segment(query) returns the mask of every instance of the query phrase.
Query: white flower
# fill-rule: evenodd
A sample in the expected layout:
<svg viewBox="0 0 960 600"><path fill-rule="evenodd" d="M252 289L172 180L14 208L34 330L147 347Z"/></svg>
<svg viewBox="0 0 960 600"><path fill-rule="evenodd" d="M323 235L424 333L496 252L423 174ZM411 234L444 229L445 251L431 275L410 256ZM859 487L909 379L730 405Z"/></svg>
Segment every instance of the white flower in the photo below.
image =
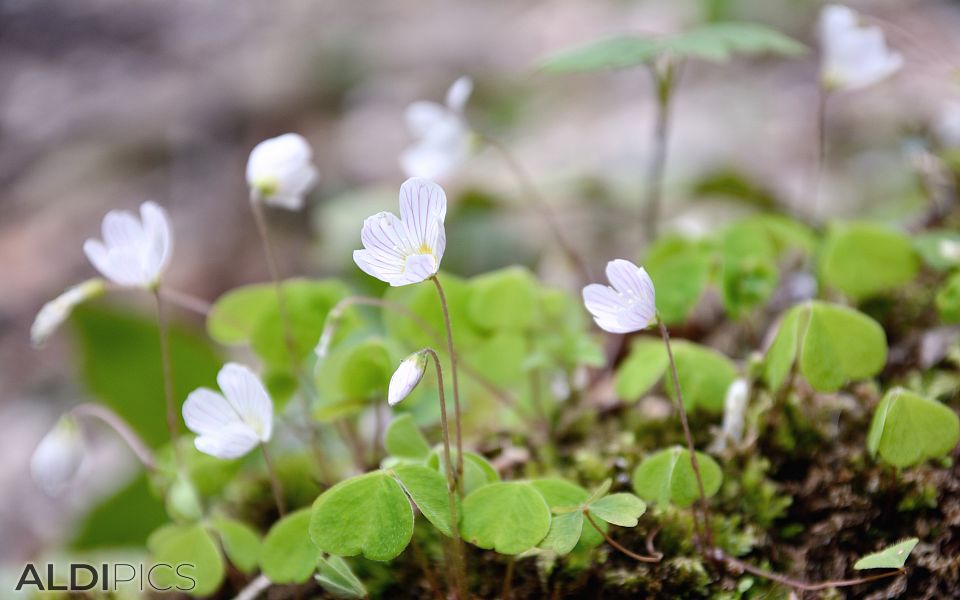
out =
<svg viewBox="0 0 960 600"><path fill-rule="evenodd" d="M259 378L247 367L234 363L227 363L219 372L217 379L222 394L206 388L200 388L192 392L184 402L182 412L187 427L199 436L195 441L196 448L200 451L218 458L231 459L241 457L262 442L269 442L272 431L273 408L271 399Z"/></svg>
<svg viewBox="0 0 960 600"><path fill-rule="evenodd" d="M960 102L955 101L949 103L944 106L939 115L935 125L935 130L941 144L946 147L960 149Z"/></svg>
<svg viewBox="0 0 960 600"><path fill-rule="evenodd" d="M55 331L70 315L74 307L105 292L105 281L99 278L92 278L70 288L54 299L46 303L37 314L31 328L31 339L34 346L39 347L45 343Z"/></svg>
<svg viewBox="0 0 960 600"><path fill-rule="evenodd" d="M319 176L317 170L312 163L312 151L307 141L297 133L288 133L283 135L260 142L251 152L246 169L246 178L255 199L261 199L270 205L291 210L299 210L303 205L305 196L315 184Z"/></svg>
<svg viewBox="0 0 960 600"><path fill-rule="evenodd" d="M83 247L85 254L99 272L117 285L150 288L158 284L172 253L172 233L166 213L160 206L152 202L144 202L140 208L140 220L127 211L111 211L106 214L102 222L103 241L88 238Z"/></svg>
<svg viewBox="0 0 960 600"><path fill-rule="evenodd" d="M938 251L941 257L945 260L954 263L960 263L960 242L952 239L942 239L938 246Z"/></svg>
<svg viewBox="0 0 960 600"><path fill-rule="evenodd" d="M422 350L410 355L403 360L391 378L388 390L388 405L394 406L404 399L414 390L421 380L427 368L428 356L426 351Z"/></svg>
<svg viewBox="0 0 960 600"><path fill-rule="evenodd" d="M365 249L354 251L353 257L359 268L368 274L394 286L401 286L421 282L435 275L438 271L445 247L444 221L447 203L445 193L439 185L425 179L410 178L400 188L400 219L390 212L381 212L369 217L364 221L361 233L361 240Z"/></svg>
<svg viewBox="0 0 960 600"><path fill-rule="evenodd" d="M742 441L745 417L749 393L749 384L744 378L736 378L729 386L726 392L724 404L724 413L722 427L722 434L720 444L724 447L727 440L738 443Z"/></svg>
<svg viewBox="0 0 960 600"><path fill-rule="evenodd" d="M402 153L400 160L402 168L408 176L432 179L442 179L466 160L471 150L473 134L464 116L463 111L473 89L473 81L467 77L461 77L454 82L447 92L445 105L424 101L412 103L406 110L407 127L417 141Z"/></svg>
<svg viewBox="0 0 960 600"><path fill-rule="evenodd" d="M643 268L623 259L617 259L607 263L606 274L612 287L599 284L589 284L583 290L584 304L600 328L612 333L628 333L642 330L656 323L657 317L655 302L655 292L652 280Z"/></svg>
<svg viewBox="0 0 960 600"><path fill-rule="evenodd" d="M821 81L827 90L851 90L868 86L884 79L900 69L904 60L901 54L888 48L882 30L877 27L865 26L859 22L859 15L849 7L838 5L827 5L821 10L818 28L822 51L821 66Z"/></svg>
<svg viewBox="0 0 960 600"><path fill-rule="evenodd" d="M84 455L84 444L82 434L77 423L72 417L64 415L44 437L35 450L31 458L30 467L32 477L38 486L48 495L57 496L69 486L80 468Z"/></svg>

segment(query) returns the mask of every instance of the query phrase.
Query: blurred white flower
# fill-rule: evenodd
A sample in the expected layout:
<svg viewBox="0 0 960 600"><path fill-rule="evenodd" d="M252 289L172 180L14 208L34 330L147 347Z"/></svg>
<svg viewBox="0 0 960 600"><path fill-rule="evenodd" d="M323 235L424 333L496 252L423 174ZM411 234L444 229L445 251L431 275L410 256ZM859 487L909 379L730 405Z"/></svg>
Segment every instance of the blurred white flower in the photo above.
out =
<svg viewBox="0 0 960 600"><path fill-rule="evenodd" d="M106 288L104 279L92 278L70 288L43 306L36 316L31 328L31 339L34 346L38 347L44 344L56 330L70 315L74 307L105 292Z"/></svg>
<svg viewBox="0 0 960 600"><path fill-rule="evenodd" d="M938 252L943 259L954 263L960 263L960 242L950 239L945 239L940 241L938 248Z"/></svg>
<svg viewBox="0 0 960 600"><path fill-rule="evenodd" d="M226 363L216 378L222 394L206 388L198 388L187 397L182 409L184 420L188 428L199 436L195 441L196 449L217 458L230 459L241 457L262 442L269 442L272 431L273 407L271 399L259 378L247 367L234 363Z"/></svg>
<svg viewBox="0 0 960 600"><path fill-rule="evenodd" d="M720 443L723 448L728 440L738 444L742 441L746 410L749 396L749 385L746 379L737 377L729 386L726 392L724 404L724 413L722 425L722 431Z"/></svg>
<svg viewBox="0 0 960 600"><path fill-rule="evenodd" d="M400 191L400 218L390 212L381 212L369 217L364 221L361 233L361 240L365 249L354 251L353 257L358 267L366 273L396 287L421 282L435 275L438 271L445 247L444 222L447 204L446 195L440 186L426 179L412 178L402 184Z"/></svg>
<svg viewBox="0 0 960 600"><path fill-rule="evenodd" d="M106 214L102 222L103 241L88 238L83 247L85 254L98 271L112 282L123 286L151 288L157 285L171 257L173 242L169 220L164 210L158 204L147 201L140 206L140 220L128 211L111 211Z"/></svg>
<svg viewBox="0 0 960 600"><path fill-rule="evenodd" d="M391 378L388 391L388 405L394 406L404 399L414 390L421 380L425 372L428 361L427 351L421 350L410 355L403 360Z"/></svg>
<svg viewBox="0 0 960 600"><path fill-rule="evenodd" d="M888 48L882 30L877 27L862 25L857 12L843 5L825 5L821 11L818 28L821 45L821 82L827 90L851 90L865 87L878 82L893 74L903 65L903 58L901 54Z"/></svg>
<svg viewBox="0 0 960 600"><path fill-rule="evenodd" d="M416 138L416 142L402 153L400 160L402 168L409 177L422 177L430 179L442 179L466 160L470 153L474 136L464 116L464 109L473 88L473 81L467 77L461 77L454 82L447 92L445 106L434 102L420 101L409 104L405 115L409 131Z"/></svg>
<svg viewBox="0 0 960 600"><path fill-rule="evenodd" d="M652 280L643 268L623 259L617 259L607 263L606 274L612 287L599 284L589 284L583 290L584 305L591 314L599 327L611 333L628 333L642 330L656 323L657 317L655 302L655 292Z"/></svg>
<svg viewBox="0 0 960 600"><path fill-rule="evenodd" d="M944 147L955 149L960 149L960 102L954 101L946 104L941 111L935 124L935 131L940 142Z"/></svg>
<svg viewBox="0 0 960 600"><path fill-rule="evenodd" d="M302 208L305 196L315 184L319 176L317 170L312 163L312 151L307 141L300 135L292 132L260 142L250 153L246 169L246 178L254 198L262 200L269 205L291 210L298 210Z"/></svg>
<svg viewBox="0 0 960 600"><path fill-rule="evenodd" d="M30 467L32 477L39 488L50 496L57 496L69 486L79 469L83 460L85 448L82 433L73 417L64 414L39 443L31 458Z"/></svg>

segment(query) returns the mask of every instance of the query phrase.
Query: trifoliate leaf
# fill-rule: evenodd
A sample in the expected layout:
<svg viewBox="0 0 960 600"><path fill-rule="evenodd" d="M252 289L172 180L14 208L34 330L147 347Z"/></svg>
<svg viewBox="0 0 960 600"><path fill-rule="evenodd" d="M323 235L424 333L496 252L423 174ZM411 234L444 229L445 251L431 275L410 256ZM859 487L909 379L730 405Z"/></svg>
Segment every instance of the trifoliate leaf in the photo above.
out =
<svg viewBox="0 0 960 600"><path fill-rule="evenodd" d="M928 399L902 388L896 388L887 392L876 411L867 438L868 451L874 456L878 454L885 462L901 468L912 466L929 459L935 459L948 455L960 440L960 418L953 410L937 401Z"/></svg>
<svg viewBox="0 0 960 600"><path fill-rule="evenodd" d="M519 332L535 327L540 317L539 286L537 280L527 269L520 267L508 267L479 276L469 281L470 295L467 305L469 318L479 329L492 332L508 331Z"/></svg>
<svg viewBox="0 0 960 600"><path fill-rule="evenodd" d="M632 481L634 490L640 498L659 504L672 503L682 508L692 505L699 497L698 484L691 464L689 452L681 447L673 447L656 453L646 458L633 472ZM710 457L697 451L696 455L707 497L711 497L719 490L722 480L722 472L718 464Z"/></svg>
<svg viewBox="0 0 960 600"><path fill-rule="evenodd" d="M492 549L502 554L515 555L534 547L543 540L549 531L551 519L550 509L542 496L530 483L514 481L493 483L478 489L463 499L461 533L465 540L484 549Z"/></svg>
<svg viewBox="0 0 960 600"><path fill-rule="evenodd" d="M191 577L195 582L195 587L189 591L193 596L207 596L218 590L225 576L225 566L217 542L203 525L195 523L187 525L167 525L153 532L146 543L155 564L182 565L178 570L162 568L154 570L152 584L160 588L180 586L189 586Z"/></svg>
<svg viewBox="0 0 960 600"><path fill-rule="evenodd" d="M311 540L311 509L307 508L293 512L274 524L263 541L260 560L263 573L274 583L301 583L307 581L315 569L320 552Z"/></svg>
<svg viewBox="0 0 960 600"><path fill-rule="evenodd" d="M226 556L237 569L245 573L252 573L257 567L260 550L260 536L254 529L242 522L227 518L217 518L211 521L211 525L219 535Z"/></svg>
<svg viewBox="0 0 960 600"><path fill-rule="evenodd" d="M618 493L608 495L588 505L589 510L591 514L611 524L627 527L635 527L638 523L638 519L646 510L646 504L638 497L629 493Z"/></svg>
<svg viewBox="0 0 960 600"><path fill-rule="evenodd" d="M393 419L387 429L384 439L384 446L388 454L394 457L411 460L425 460L430 453L430 446L418 428L411 414L402 414Z"/></svg>
<svg viewBox="0 0 960 600"><path fill-rule="evenodd" d="M833 226L829 231L820 255L819 272L825 284L840 291L852 299L859 301L899 287L913 279L918 271L918 258L907 235L878 225L863 223L852 223Z"/></svg>
<svg viewBox="0 0 960 600"><path fill-rule="evenodd" d="M445 535L452 537L454 530L452 524L446 477L435 470L422 465L411 464L398 466L393 469L402 486L423 515ZM458 506L457 512L458 516L460 511Z"/></svg>
<svg viewBox="0 0 960 600"><path fill-rule="evenodd" d="M309 528L310 535L317 547L324 552L341 556L354 556L360 554L371 560L388 561L399 555L409 543L413 533L414 515L410 502L397 481L385 472L377 471L346 480L325 491L314 503Z"/></svg>
<svg viewBox="0 0 960 600"><path fill-rule="evenodd" d="M551 478L534 480L529 483L544 497L553 514L548 534L538 546L565 555L576 548L590 549L599 545L604 539L591 525L584 526L581 506L590 500L591 495L583 487L563 479ZM600 526L605 530L607 524L600 522ZM601 496L606 493L601 485ZM610 479L605 482L608 491Z"/></svg>

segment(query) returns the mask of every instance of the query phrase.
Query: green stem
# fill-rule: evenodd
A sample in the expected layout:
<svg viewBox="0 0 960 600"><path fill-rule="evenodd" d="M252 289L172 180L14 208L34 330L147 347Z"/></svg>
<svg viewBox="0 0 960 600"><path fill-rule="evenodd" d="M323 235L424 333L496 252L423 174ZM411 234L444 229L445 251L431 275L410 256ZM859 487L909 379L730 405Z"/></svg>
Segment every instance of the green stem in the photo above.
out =
<svg viewBox="0 0 960 600"><path fill-rule="evenodd" d="M623 546L611 538L608 533L601 528L594 520L588 509L584 509L583 514L594 529L601 534L605 541L613 547L627 556L640 562L649 563L658 563L662 560L663 555L658 553L656 556L647 556L636 553Z"/></svg>
<svg viewBox="0 0 960 600"><path fill-rule="evenodd" d="M424 350L430 355L434 362L437 378L441 416L441 427L444 450L443 458L444 462L444 470L447 477L448 499L451 521L451 532L453 536L455 545L453 563L459 597L463 600L468 600L465 566L465 555L462 541L459 531L459 519L457 507L458 487L458 481L454 476L454 471L452 462L447 410L442 369L439 357L433 349L428 348Z"/></svg>
<svg viewBox="0 0 960 600"><path fill-rule="evenodd" d="M828 145L827 128L827 112L830 93L824 86L820 85L818 94L817 117L817 143L815 169L813 180L812 200L813 212L812 216L815 222L819 217L822 182L826 165Z"/></svg>
<svg viewBox="0 0 960 600"><path fill-rule="evenodd" d="M456 445L457 449L457 460L456 479L458 492L463 496L463 476L464 470L461 419L461 407L458 380L457 357L455 350L448 304L441 283L435 274L431 279L435 285L438 294L443 316L446 332L448 352L451 364L452 382L454 401Z"/></svg>
<svg viewBox="0 0 960 600"><path fill-rule="evenodd" d="M133 452L147 470L153 472L156 468L156 461L153 453L139 435L132 429L128 423L115 412L103 405L92 403L83 403L70 410L70 414L80 417L94 418L102 422L114 430Z"/></svg>

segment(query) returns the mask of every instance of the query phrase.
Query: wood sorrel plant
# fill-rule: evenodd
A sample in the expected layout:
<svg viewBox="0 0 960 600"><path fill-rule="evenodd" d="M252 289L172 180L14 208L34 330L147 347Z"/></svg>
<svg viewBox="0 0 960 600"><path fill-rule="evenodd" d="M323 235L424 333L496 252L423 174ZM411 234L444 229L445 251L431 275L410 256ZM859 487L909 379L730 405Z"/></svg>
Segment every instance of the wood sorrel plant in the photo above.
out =
<svg viewBox="0 0 960 600"><path fill-rule="evenodd" d="M447 193L429 178L413 177L401 185L399 216L382 212L365 219L354 260L362 271L390 285L383 298L360 296L339 280L281 279L263 212L265 205L297 211L317 177L308 143L291 133L256 146L247 165L251 202L272 280L230 291L212 304L160 285L173 245L165 211L146 202L139 216L111 212L104 220L104 240L87 242L86 253L103 276L70 289L39 311L31 336L39 346L79 305L123 286L153 292L160 326L146 330L151 349L161 333L163 377L156 379L168 431L158 438L147 425L121 416L144 377L106 405L82 404L68 412L38 446L30 470L50 495L67 491L83 467L85 421L102 421L120 436L143 464L167 517L152 522L146 509L136 514L153 531L145 543L155 563L193 564L197 597L216 593L248 600L282 585L276 594L315 595L317 584L338 597L389 597L401 586L441 598L508 597L614 592L685 595L673 574L692 564L699 592L764 596L780 585L801 595L900 575L914 546L931 553L945 539L930 531L870 553L911 531L862 526L855 534L865 539L860 560L833 559L833 565L886 570L870 577L809 581L776 572L762 561L781 562L765 530L808 524L785 512L793 500L771 474L772 450L790 449L778 462L855 473L845 489L875 509L898 501L898 515L935 510L960 434L960 418L942 399L956 387L954 372L900 375L890 362L907 353L880 300L899 308L894 292L917 292L917 274L955 270L957 261L938 249L952 234L933 231L918 244L897 230L864 223L833 224L824 234L775 214L748 216L696 241L669 237L654 241L642 266L621 258L606 264L607 285L592 283L582 289L583 305L565 291L545 287L529 270L516 266L465 279L439 270L446 246ZM646 195L648 240L659 221L670 115L680 69L688 58L720 60L734 53L795 54L797 43L756 25L711 24L674 36L617 38L557 57L548 67L560 71L646 65L654 75L658 114ZM403 157L406 170L449 176L478 139L463 116L472 83L460 78L443 105L414 105L407 114L418 141ZM224 347L243 346L261 363L256 371L191 347L167 322L166 305L204 314L209 336ZM717 305L711 326L728 328L749 357L747 364L696 341L696 328L673 328L710 300ZM824 24L824 73L839 73L845 47L861 45L864 31L835 32ZM120 381L123 361L138 346L125 340L104 359L95 355L103 342L86 344L87 362L109 366L98 390ZM633 337L628 351L606 363L586 314L606 333ZM541 210L550 210L529 177L503 146L490 139ZM311 436L307 453L292 433L331 424L341 439ZM680 428L655 420L659 390L671 400ZM723 444L707 445L705 423L723 413ZM589 271L545 212L570 263L583 274ZM797 254L802 265L817 263L799 291L790 286ZM841 436L857 440L848 463L831 457ZM890 71L895 58L881 43L879 58L873 74ZM953 315L949 281L936 302L945 318ZM295 413L285 405L295 395L304 402ZM179 414L194 436L179 436ZM653 406L634 411L629 405L643 398ZM422 379L432 361L437 382ZM446 374L454 412L448 416ZM813 439L814 452L798 442Z"/></svg>

